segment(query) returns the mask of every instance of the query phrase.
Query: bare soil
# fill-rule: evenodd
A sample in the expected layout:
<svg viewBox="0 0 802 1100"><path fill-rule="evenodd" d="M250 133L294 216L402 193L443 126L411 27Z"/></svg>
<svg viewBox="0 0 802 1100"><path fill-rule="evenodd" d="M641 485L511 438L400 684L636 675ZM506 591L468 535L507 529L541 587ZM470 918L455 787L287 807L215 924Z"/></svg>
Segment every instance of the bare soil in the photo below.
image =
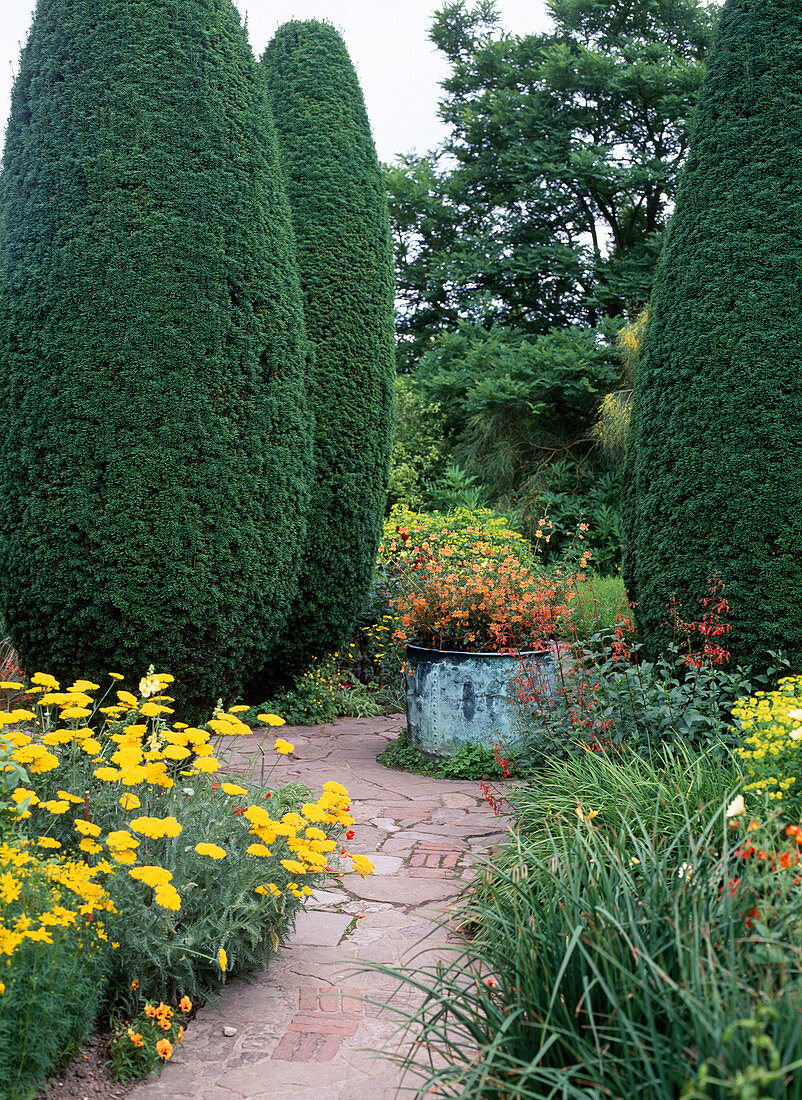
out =
<svg viewBox="0 0 802 1100"><path fill-rule="evenodd" d="M136 1081L129 1085L123 1085L112 1080L108 1066L104 1058L104 1052L109 1036L101 1032L93 1035L59 1073L49 1078L40 1096L41 1100L122 1100L141 1082Z"/></svg>

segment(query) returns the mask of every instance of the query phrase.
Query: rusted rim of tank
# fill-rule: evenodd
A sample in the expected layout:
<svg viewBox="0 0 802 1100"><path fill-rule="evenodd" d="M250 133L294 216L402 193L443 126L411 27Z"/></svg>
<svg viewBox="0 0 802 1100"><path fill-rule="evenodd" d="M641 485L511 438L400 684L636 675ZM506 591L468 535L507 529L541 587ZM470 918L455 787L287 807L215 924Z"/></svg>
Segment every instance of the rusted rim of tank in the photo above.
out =
<svg viewBox="0 0 802 1100"><path fill-rule="evenodd" d="M507 652L497 651L456 651L437 649L421 646L415 643L410 642L406 644L407 652L425 654L433 654L452 658L465 659L471 659L485 657L496 658L500 657L513 658L527 658L551 656L551 651L547 648L535 650Z"/></svg>

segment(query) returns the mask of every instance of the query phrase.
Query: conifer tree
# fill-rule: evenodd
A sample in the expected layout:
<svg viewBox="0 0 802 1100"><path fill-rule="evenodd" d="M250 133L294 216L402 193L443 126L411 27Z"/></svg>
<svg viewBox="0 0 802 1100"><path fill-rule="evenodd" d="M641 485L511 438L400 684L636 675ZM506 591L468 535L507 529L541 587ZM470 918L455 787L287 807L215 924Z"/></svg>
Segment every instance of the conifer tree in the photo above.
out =
<svg viewBox="0 0 802 1100"><path fill-rule="evenodd" d="M626 541L624 570L643 640L652 656L670 641L667 604L676 595L685 621L691 620L716 571L725 582L732 632L719 642L732 652L732 661L766 667L767 651L785 648L797 662L802 655L802 426L800 271L802 267L802 9L797 0L727 0L700 100L690 155L656 279L636 381L626 473Z"/></svg>
<svg viewBox="0 0 802 1100"><path fill-rule="evenodd" d="M262 663L295 593L308 496L312 433L305 395L306 343L289 211L278 164L263 72L254 60L232 0L40 0L13 94L1 183L0 412L3 442L0 458L0 609L27 669L100 678L109 670L136 675L151 663L176 675L176 689L199 704L238 692L244 670Z"/></svg>
<svg viewBox="0 0 802 1100"><path fill-rule="evenodd" d="M361 90L345 46L335 28L325 22L290 22L280 28L264 55L277 133L293 218L308 334L315 354L310 394L316 421L316 464L307 541L296 603L289 622L283 666L285 674L301 665L310 651L324 654L348 634L367 594L372 574L384 507L389 456L394 364L392 264L385 193Z"/></svg>

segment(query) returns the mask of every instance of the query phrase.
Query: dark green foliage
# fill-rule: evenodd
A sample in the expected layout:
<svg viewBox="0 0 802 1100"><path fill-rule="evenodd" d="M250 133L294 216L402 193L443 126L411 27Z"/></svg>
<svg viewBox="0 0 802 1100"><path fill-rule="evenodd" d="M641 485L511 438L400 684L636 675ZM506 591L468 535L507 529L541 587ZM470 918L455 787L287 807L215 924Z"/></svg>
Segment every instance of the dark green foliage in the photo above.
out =
<svg viewBox="0 0 802 1100"><path fill-rule="evenodd" d="M666 606L674 593L689 615L717 570L726 586L732 632L719 640L732 654L734 663L766 668L768 651L786 648L794 666L802 656L802 395L799 384L802 319L798 303L802 247L799 224L802 201L802 8L793 0L731 0L724 8L718 42L700 100L693 145L656 283L635 384L631 437L626 468L625 575L647 651L656 655L669 641Z"/></svg>
<svg viewBox="0 0 802 1100"><path fill-rule="evenodd" d="M556 527L548 551L559 553L564 547L563 532L574 531L582 518L590 523L595 567L609 573L616 566L620 552L619 482L593 444L591 430L601 396L615 385L619 369L611 344L599 342L595 331L574 326L539 336L526 336L523 332L499 325L490 330L463 324L457 332L440 334L411 377L411 389L420 391L422 400L436 401L444 414L445 438L453 459L486 490L486 500L501 512L516 514L522 532L533 539L539 518L547 513Z"/></svg>
<svg viewBox="0 0 802 1100"><path fill-rule="evenodd" d="M385 193L361 91L344 43L332 25L311 21L289 23L280 28L264 55L297 243L299 269L305 297L307 328L316 359L310 393L316 420L316 465L308 535L297 597L285 636L282 673L292 673L312 655L327 652L346 637L367 594L379 538L387 483L392 409L393 349L393 282Z"/></svg>
<svg viewBox="0 0 802 1100"><path fill-rule="evenodd" d="M151 662L174 673L184 698L208 701L237 692L243 668L262 662L293 598L307 503L312 437L303 391L306 348L290 224L263 81L231 0L41 0L14 92L2 181L0 356L3 449L0 463L0 608L26 668L45 668L63 678L117 671L135 676Z"/></svg>

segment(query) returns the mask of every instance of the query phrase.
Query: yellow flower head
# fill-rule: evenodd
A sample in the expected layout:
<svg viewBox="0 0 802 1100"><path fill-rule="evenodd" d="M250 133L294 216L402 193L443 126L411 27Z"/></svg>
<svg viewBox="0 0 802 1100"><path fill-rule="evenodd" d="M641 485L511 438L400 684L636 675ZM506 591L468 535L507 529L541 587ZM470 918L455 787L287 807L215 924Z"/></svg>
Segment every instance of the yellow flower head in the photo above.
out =
<svg viewBox="0 0 802 1100"><path fill-rule="evenodd" d="M227 794L231 796L244 796L248 794L246 789L236 784L229 782L225 782L221 784L221 789Z"/></svg>
<svg viewBox="0 0 802 1100"><path fill-rule="evenodd" d="M54 690L58 690L60 686L59 682L54 677L49 674L40 672L36 672L31 678L31 683L35 685L39 685L45 688Z"/></svg>
<svg viewBox="0 0 802 1100"><path fill-rule="evenodd" d="M213 843L201 842L195 846L195 850L198 854L207 856L210 858L217 860L225 858L227 853L223 848Z"/></svg>
<svg viewBox="0 0 802 1100"><path fill-rule="evenodd" d="M141 807L141 802L138 796L130 792L126 792L119 798L119 803L124 810L129 810L136 809Z"/></svg>
<svg viewBox="0 0 802 1100"><path fill-rule="evenodd" d="M294 745L281 738L275 740L274 748L278 753L284 755L292 753L294 750Z"/></svg>
<svg viewBox="0 0 802 1100"><path fill-rule="evenodd" d="M222 946L218 952L218 962L222 973L225 974L227 968L228 962L227 955L225 950Z"/></svg>
<svg viewBox="0 0 802 1100"><path fill-rule="evenodd" d="M168 884L172 879L172 873L167 869L156 866L147 865L135 868L127 873L133 878L142 882L151 887L162 886Z"/></svg>
<svg viewBox="0 0 802 1100"><path fill-rule="evenodd" d="M286 724L285 720L276 714L268 713L257 715L257 720L271 726L281 726Z"/></svg>
<svg viewBox="0 0 802 1100"><path fill-rule="evenodd" d="M354 855L351 857L354 870L363 877L373 873L375 869L374 864L367 857L359 855Z"/></svg>

